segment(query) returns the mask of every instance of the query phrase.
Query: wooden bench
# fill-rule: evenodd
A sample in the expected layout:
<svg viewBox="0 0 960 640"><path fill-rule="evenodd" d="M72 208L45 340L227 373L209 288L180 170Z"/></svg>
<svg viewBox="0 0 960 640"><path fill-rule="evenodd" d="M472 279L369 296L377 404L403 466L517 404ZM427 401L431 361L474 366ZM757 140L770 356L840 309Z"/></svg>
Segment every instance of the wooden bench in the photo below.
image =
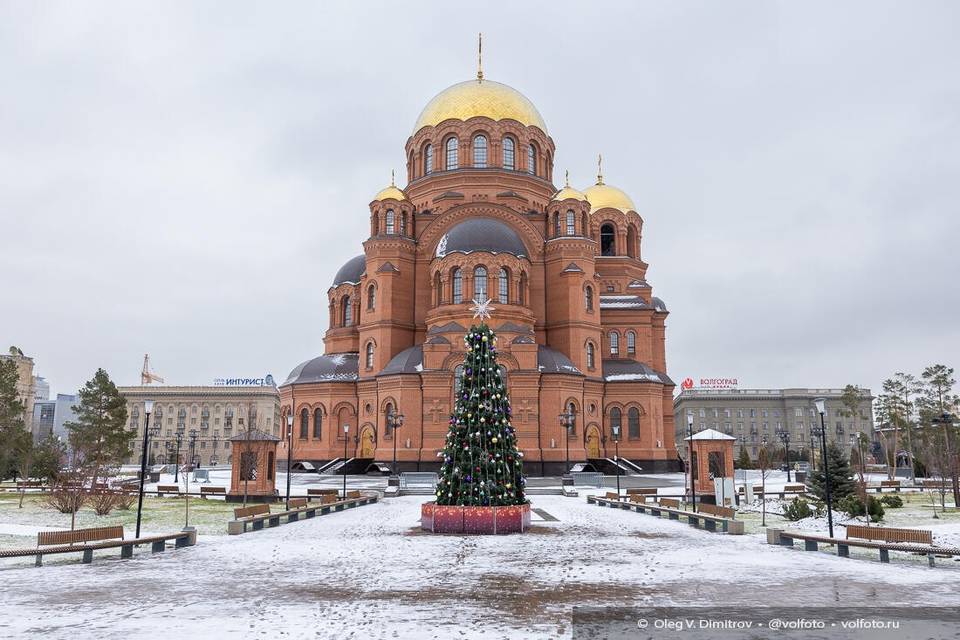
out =
<svg viewBox="0 0 960 640"><path fill-rule="evenodd" d="M768 534L768 543L792 547L795 540L803 540L805 551L817 551L820 544L835 545L837 549L837 555L841 557L849 557L849 547L855 547L879 550L880 562L889 563L889 551L896 551L927 556L929 565L934 567L934 560L936 556L947 557L960 555L960 548L938 547L912 543L880 542L866 540L831 538L827 536L796 531L784 531L773 529L767 529L774 534Z"/></svg>
<svg viewBox="0 0 960 640"><path fill-rule="evenodd" d="M94 550L117 548L121 548L121 558L132 558L134 547L141 544L151 544L153 552L164 552L167 540L174 540L177 548L196 545L196 532L183 532L169 535L144 537L136 539L125 539L122 526L111 526L63 531L39 532L36 549L12 549L0 550L0 557L18 557L35 556L35 566L42 566L42 559L44 555L78 552L82 553L82 563L92 563Z"/></svg>
<svg viewBox="0 0 960 640"><path fill-rule="evenodd" d="M255 505L251 507L235 509L235 519L228 522L228 534L233 535L246 533L248 526L255 531L264 529L264 522L271 528L281 525L281 518L286 518L286 523L297 522L301 515L308 519L346 509L375 503L378 499L377 494L364 495L357 491L350 491L358 495L345 499L338 500L336 495L328 494L321 494L321 504L312 504L305 498L291 498L289 510L275 513L270 511L269 505Z"/></svg>
<svg viewBox="0 0 960 640"><path fill-rule="evenodd" d="M680 509L680 501L676 499L666 498L660 498L658 501L660 505L670 508L676 509Z"/></svg>
<svg viewBox="0 0 960 640"><path fill-rule="evenodd" d="M17 481L16 486L18 490L21 490L31 488L42 488L43 484L42 481Z"/></svg>
<svg viewBox="0 0 960 640"><path fill-rule="evenodd" d="M901 480L881 480L879 485L880 486L876 487L876 492L879 493L886 489L892 489L896 492L899 492L901 488Z"/></svg>
<svg viewBox="0 0 960 640"><path fill-rule="evenodd" d="M856 525L847 525L846 538L856 538L870 540L879 540L884 542L905 543L915 543L933 545L932 530L926 530L903 528Z"/></svg>
<svg viewBox="0 0 960 640"><path fill-rule="evenodd" d="M180 494L180 489L179 485L158 485L156 489L157 496L161 497L165 494L171 494L179 496Z"/></svg>
<svg viewBox="0 0 960 640"><path fill-rule="evenodd" d="M784 493L806 493L807 489L806 485L802 484L786 484L784 487Z"/></svg>
<svg viewBox="0 0 960 640"><path fill-rule="evenodd" d="M612 500L620 500L621 497L619 493L615 492L606 492L605 498Z"/></svg>
<svg viewBox="0 0 960 640"><path fill-rule="evenodd" d="M337 489L307 488L307 497L308 501L315 497L329 496L333 496L336 498L339 494L339 490Z"/></svg>
<svg viewBox="0 0 960 640"><path fill-rule="evenodd" d="M671 520L678 520L682 517L686 519L689 524L697 528L701 527L708 531L715 532L720 531L733 535L742 535L744 531L744 523L733 519L701 512L686 511L669 505L675 504L679 507L679 501L672 499L661 499L659 503L647 503L633 500L625 501L613 500L598 496L587 496L588 504L618 508L661 517L665 512Z"/></svg>
<svg viewBox="0 0 960 640"><path fill-rule="evenodd" d="M203 486L200 490L200 497L205 498L209 495L226 495L226 487L219 487L215 486L211 487L207 486Z"/></svg>
<svg viewBox="0 0 960 640"><path fill-rule="evenodd" d="M646 487L644 488L629 488L625 490L626 495L657 495L658 489L655 487Z"/></svg>
<svg viewBox="0 0 960 640"><path fill-rule="evenodd" d="M633 493L628 495L630 502L639 503L646 503L648 499L655 498L655 494L647 494Z"/></svg>
<svg viewBox="0 0 960 640"><path fill-rule="evenodd" d="M362 493L358 490L351 490L346 493L345 498L349 500L350 499L360 498Z"/></svg>
<svg viewBox="0 0 960 640"><path fill-rule="evenodd" d="M719 516L724 518L735 519L736 509L711 504L699 503L697 507L699 511L712 515Z"/></svg>

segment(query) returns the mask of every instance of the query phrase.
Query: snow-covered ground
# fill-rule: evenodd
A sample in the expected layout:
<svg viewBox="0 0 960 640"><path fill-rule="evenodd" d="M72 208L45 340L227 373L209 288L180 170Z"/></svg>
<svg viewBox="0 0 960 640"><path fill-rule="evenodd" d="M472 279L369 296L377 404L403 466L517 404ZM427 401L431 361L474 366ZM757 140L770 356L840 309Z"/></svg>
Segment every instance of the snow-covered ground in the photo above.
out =
<svg viewBox="0 0 960 640"><path fill-rule="evenodd" d="M155 555L141 551L133 560L121 561L113 553L96 558L92 565L51 562L35 569L29 560L1 564L0 637L98 638L163 637L476 638L569 638L569 618L572 605L776 605L955 605L960 584L960 563L944 560L935 568L896 556L890 565L768 546L760 535L726 536L696 530L683 523L589 505L582 497L533 496L531 502L558 521L537 519L529 534L508 536L434 536L418 530L420 496L394 498L370 506L240 536L204 535L196 547Z"/></svg>

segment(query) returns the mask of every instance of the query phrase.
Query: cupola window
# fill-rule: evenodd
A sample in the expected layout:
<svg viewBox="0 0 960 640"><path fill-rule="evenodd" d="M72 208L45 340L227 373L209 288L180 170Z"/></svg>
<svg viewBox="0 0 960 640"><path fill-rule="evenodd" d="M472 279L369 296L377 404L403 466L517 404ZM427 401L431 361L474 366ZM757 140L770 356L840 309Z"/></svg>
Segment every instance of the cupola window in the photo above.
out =
<svg viewBox="0 0 960 640"><path fill-rule="evenodd" d="M353 322L353 317L351 300L350 296L346 296L343 300L342 305L342 314L343 326L352 326Z"/></svg>
<svg viewBox="0 0 960 640"><path fill-rule="evenodd" d="M553 233L554 237L559 237L561 234L561 225L559 215L558 213L554 213L553 218Z"/></svg>
<svg viewBox="0 0 960 640"><path fill-rule="evenodd" d="M609 337L610 343L610 353L613 357L619 355L619 334L616 332L611 332Z"/></svg>
<svg viewBox="0 0 960 640"><path fill-rule="evenodd" d="M450 137L446 143L446 149L445 170L454 170L458 168L458 139L455 137Z"/></svg>
<svg viewBox="0 0 960 640"><path fill-rule="evenodd" d="M511 170L515 169L515 144L513 139L506 136L503 140L503 168Z"/></svg>
<svg viewBox="0 0 960 640"><path fill-rule="evenodd" d="M477 301L482 301L487 299L487 271L485 267L481 266L477 266L474 270L474 296Z"/></svg>
<svg viewBox="0 0 960 640"><path fill-rule="evenodd" d="M537 173L536 167L537 157L537 150L535 145L532 143L528 146L527 155L527 172L532 175L536 175Z"/></svg>
<svg viewBox="0 0 960 640"><path fill-rule="evenodd" d="M482 135L478 135L474 138L473 145L473 166L476 168L485 168L487 165L487 138Z"/></svg>
<svg viewBox="0 0 960 640"><path fill-rule="evenodd" d="M453 304L458 304L462 303L462 298L463 294L462 289L462 272L460 268L455 268L452 277L452 298Z"/></svg>
<svg viewBox="0 0 960 640"><path fill-rule="evenodd" d="M391 235L395 234L395 214L394 210L390 209L386 211L386 234Z"/></svg>
<svg viewBox="0 0 960 640"><path fill-rule="evenodd" d="M300 439L307 439L309 431L309 412L307 408L303 408L301 412L300 431L299 435Z"/></svg>
<svg viewBox="0 0 960 640"><path fill-rule="evenodd" d="M498 303L507 304L509 301L509 271L505 268L501 268L499 272Z"/></svg>
<svg viewBox="0 0 960 640"><path fill-rule="evenodd" d="M634 355L636 351L636 334L632 331L628 331L626 335L627 339L627 351L628 355Z"/></svg>
<svg viewBox="0 0 960 640"><path fill-rule="evenodd" d="M575 235L575 215L573 210L568 210L566 213L566 235L571 236Z"/></svg>
<svg viewBox="0 0 960 640"><path fill-rule="evenodd" d="M424 150L423 158L424 168L424 175L428 175L432 173L433 169L433 149L431 144L427 144Z"/></svg>
<svg viewBox="0 0 960 640"><path fill-rule="evenodd" d="M606 223L601 226L600 234L601 254L603 256L616 256L615 243L615 232L614 227L611 223Z"/></svg>
<svg viewBox="0 0 960 640"><path fill-rule="evenodd" d="M594 308L594 297L593 290L591 286L587 286L585 292L585 306L587 311L592 312Z"/></svg>
<svg viewBox="0 0 960 640"><path fill-rule="evenodd" d="M313 438L317 440L321 440L322 416L322 411L320 408L316 408L314 412L313 434Z"/></svg>

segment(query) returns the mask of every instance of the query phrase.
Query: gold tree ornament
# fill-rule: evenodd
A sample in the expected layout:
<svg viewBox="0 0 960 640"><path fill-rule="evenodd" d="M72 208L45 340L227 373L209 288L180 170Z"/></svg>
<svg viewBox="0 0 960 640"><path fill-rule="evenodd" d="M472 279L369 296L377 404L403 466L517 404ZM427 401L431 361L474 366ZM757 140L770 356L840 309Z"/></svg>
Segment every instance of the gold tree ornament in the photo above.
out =
<svg viewBox="0 0 960 640"><path fill-rule="evenodd" d="M475 304L469 309L474 312L473 317L481 320L482 321L491 317L491 312L496 309L489 305L492 301L488 298L482 301L475 299L471 301Z"/></svg>

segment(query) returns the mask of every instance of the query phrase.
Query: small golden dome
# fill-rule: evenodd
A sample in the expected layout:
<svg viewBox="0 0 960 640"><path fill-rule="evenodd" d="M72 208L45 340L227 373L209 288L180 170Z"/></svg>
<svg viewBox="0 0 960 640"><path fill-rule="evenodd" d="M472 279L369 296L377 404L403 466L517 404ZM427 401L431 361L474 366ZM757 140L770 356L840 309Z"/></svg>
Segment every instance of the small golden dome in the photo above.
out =
<svg viewBox="0 0 960 640"><path fill-rule="evenodd" d="M435 126L448 119L455 119L463 121L476 116L484 116L494 120L513 119L526 126L536 126L546 133L547 129L544 121L533 103L518 91L507 85L492 81L478 78L453 85L438 94L428 102L418 118L414 128L414 134L426 126Z"/></svg>
<svg viewBox="0 0 960 640"><path fill-rule="evenodd" d="M600 183L587 188L584 193L591 206L591 213L604 208L612 208L617 209L623 212L636 211L635 205L631 199L624 191L612 186Z"/></svg>
<svg viewBox="0 0 960 640"><path fill-rule="evenodd" d="M551 201L562 201L568 199L573 199L581 201L588 199L584 193L572 187L569 182L569 172L566 172L566 185L552 196Z"/></svg>
<svg viewBox="0 0 960 640"><path fill-rule="evenodd" d="M395 178L393 170L391 170L391 182L389 186L378 192L374 198L375 201L382 201L388 199L394 199L400 201L404 201L408 199L405 193L395 185Z"/></svg>

